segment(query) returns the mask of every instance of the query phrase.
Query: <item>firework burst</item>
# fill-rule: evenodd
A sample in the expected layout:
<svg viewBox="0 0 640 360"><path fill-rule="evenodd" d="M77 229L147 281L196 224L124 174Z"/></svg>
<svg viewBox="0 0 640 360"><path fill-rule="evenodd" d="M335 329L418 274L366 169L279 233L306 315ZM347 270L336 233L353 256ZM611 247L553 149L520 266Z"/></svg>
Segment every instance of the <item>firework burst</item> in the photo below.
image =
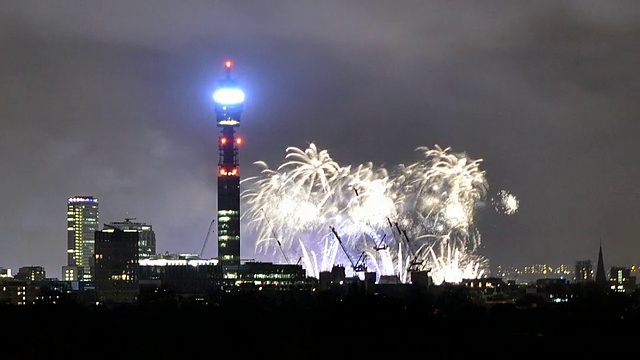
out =
<svg viewBox="0 0 640 360"><path fill-rule="evenodd" d="M318 277L320 271L329 271L334 264L352 262L354 257L362 255L365 266L381 275L396 275L404 282L409 281L410 271L415 269L430 270L435 283L458 282L465 278L478 278L489 268L487 259L476 253L481 237L474 225L474 216L476 208L486 194L488 187L484 172L480 168L481 161L438 147L418 147L419 160L409 165L400 165L390 171L369 163L353 166L341 166L331 158L327 150L319 150L313 143L306 149L287 147L284 162L273 171L265 162L255 162L262 169L258 176L243 180L243 199L248 210L242 216L248 220L249 230L257 234L257 252L280 251L287 258L300 258L310 276ZM504 197L506 205L513 206L508 193ZM345 250L339 251L338 240Z"/></svg>
<svg viewBox="0 0 640 360"><path fill-rule="evenodd" d="M516 196L506 190L502 190L497 194L498 198L493 200L494 207L497 212L507 215L513 215L518 211L519 207L519 201Z"/></svg>

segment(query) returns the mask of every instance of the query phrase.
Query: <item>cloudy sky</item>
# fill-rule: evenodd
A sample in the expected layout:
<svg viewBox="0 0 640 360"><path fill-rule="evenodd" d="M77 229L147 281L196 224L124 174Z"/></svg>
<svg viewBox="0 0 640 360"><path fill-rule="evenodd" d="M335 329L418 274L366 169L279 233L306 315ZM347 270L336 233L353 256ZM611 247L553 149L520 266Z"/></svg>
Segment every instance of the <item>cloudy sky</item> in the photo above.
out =
<svg viewBox="0 0 640 360"><path fill-rule="evenodd" d="M640 2L622 1L332 1L74 1L50 1L2 1L0 17L0 268L44 265L49 276L59 276L66 259L66 198L76 195L93 195L100 199L100 224L132 217L155 226L159 252L199 252L216 208L217 135L210 92L224 75L222 64L228 57L235 61L234 76L244 85L247 97L240 134L246 139L240 155L243 177L255 174L254 160L279 165L288 146L305 147L312 141L343 165L372 162L386 167L416 161L415 147L441 145L483 160L491 195L505 188L520 198L520 211L512 217L486 210L476 214L483 244L480 253L488 257L491 265L570 264L582 259L597 259L598 244L602 241L606 266L640 263L640 189L640 66ZM250 236L243 236L242 258L254 258ZM217 255L213 241L204 256Z"/></svg>

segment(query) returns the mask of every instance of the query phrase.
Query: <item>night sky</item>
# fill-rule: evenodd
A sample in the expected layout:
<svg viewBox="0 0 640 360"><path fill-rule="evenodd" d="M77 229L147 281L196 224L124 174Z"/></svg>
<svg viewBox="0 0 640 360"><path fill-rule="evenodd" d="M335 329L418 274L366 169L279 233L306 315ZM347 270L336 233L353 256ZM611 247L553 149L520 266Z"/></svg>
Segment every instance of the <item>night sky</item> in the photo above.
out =
<svg viewBox="0 0 640 360"><path fill-rule="evenodd" d="M476 220L483 239L479 253L488 257L493 270L498 265L521 266L534 263L573 264L576 260L597 259L598 245L602 241L606 267L640 262L640 143L640 3L636 1L355 1L167 1L3 1L0 11L0 268L43 265L49 277L60 277L60 267L66 264L66 199L74 195L92 195L100 200L100 225L130 217L153 225L158 241L158 252L199 252L216 209L217 129L211 93L224 74L223 61L234 59L233 74L248 95L239 133L246 140L239 153L243 178L258 173L253 161L263 160L273 167L281 163L287 146L304 148L312 141L343 165L373 162L381 167L416 161L415 147L440 145L483 161L491 197L504 188L520 199L520 210L513 216L499 215L488 206L478 211ZM252 238L244 232L242 258L254 258ZM217 256L214 236L203 255Z"/></svg>

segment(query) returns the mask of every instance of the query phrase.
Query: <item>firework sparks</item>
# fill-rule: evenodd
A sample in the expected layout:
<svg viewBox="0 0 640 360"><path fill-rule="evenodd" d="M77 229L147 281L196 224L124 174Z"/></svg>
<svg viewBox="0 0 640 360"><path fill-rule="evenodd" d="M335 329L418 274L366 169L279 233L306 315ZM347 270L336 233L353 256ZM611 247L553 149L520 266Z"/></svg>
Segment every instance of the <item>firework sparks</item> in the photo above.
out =
<svg viewBox="0 0 640 360"><path fill-rule="evenodd" d="M436 145L433 149L418 147L419 161L409 165L400 165L392 171L376 167L371 163L354 166L341 166L331 158L328 152L311 144L304 150L293 147L286 148L285 162L272 171L263 161L255 163L262 168L260 175L243 180L243 197L248 209L242 216L248 219L249 230L257 234L257 251L266 251L278 245L288 258L301 258L309 275L318 277L320 271L328 271L335 264L351 261L349 255L366 254L366 266L382 275L396 275L404 282L409 281L411 265L420 264L422 269L430 269L434 283L459 282L464 278L478 278L489 268L487 259L475 253L481 239L474 225L474 212L488 189L484 171L480 171L481 160L472 160L464 154L455 154ZM505 213L517 211L517 199L506 192L502 196ZM340 232L344 252L338 251L337 240L332 237L331 226Z"/></svg>
<svg viewBox="0 0 640 360"><path fill-rule="evenodd" d="M505 190L501 190L498 194L498 199L494 201L494 205L497 212L507 215L513 215L518 211L519 207L519 200L514 195L509 192Z"/></svg>

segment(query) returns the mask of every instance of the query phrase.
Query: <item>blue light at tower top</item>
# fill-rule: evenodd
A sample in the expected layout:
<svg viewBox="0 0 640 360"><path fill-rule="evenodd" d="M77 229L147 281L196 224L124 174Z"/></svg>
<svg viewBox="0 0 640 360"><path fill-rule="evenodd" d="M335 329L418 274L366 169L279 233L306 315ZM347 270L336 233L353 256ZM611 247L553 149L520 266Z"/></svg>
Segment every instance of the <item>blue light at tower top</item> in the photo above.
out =
<svg viewBox="0 0 640 360"><path fill-rule="evenodd" d="M240 88L226 87L222 87L214 92L213 97L214 101L219 104L224 105L236 105L244 102L245 96L244 92Z"/></svg>
<svg viewBox="0 0 640 360"><path fill-rule="evenodd" d="M245 94L235 81L231 79L230 72L233 65L231 61L226 61L224 65L226 69L226 78L220 82L212 97L215 103L216 121L218 126L230 126L235 127L240 125L240 116L243 109L243 104L245 100Z"/></svg>

